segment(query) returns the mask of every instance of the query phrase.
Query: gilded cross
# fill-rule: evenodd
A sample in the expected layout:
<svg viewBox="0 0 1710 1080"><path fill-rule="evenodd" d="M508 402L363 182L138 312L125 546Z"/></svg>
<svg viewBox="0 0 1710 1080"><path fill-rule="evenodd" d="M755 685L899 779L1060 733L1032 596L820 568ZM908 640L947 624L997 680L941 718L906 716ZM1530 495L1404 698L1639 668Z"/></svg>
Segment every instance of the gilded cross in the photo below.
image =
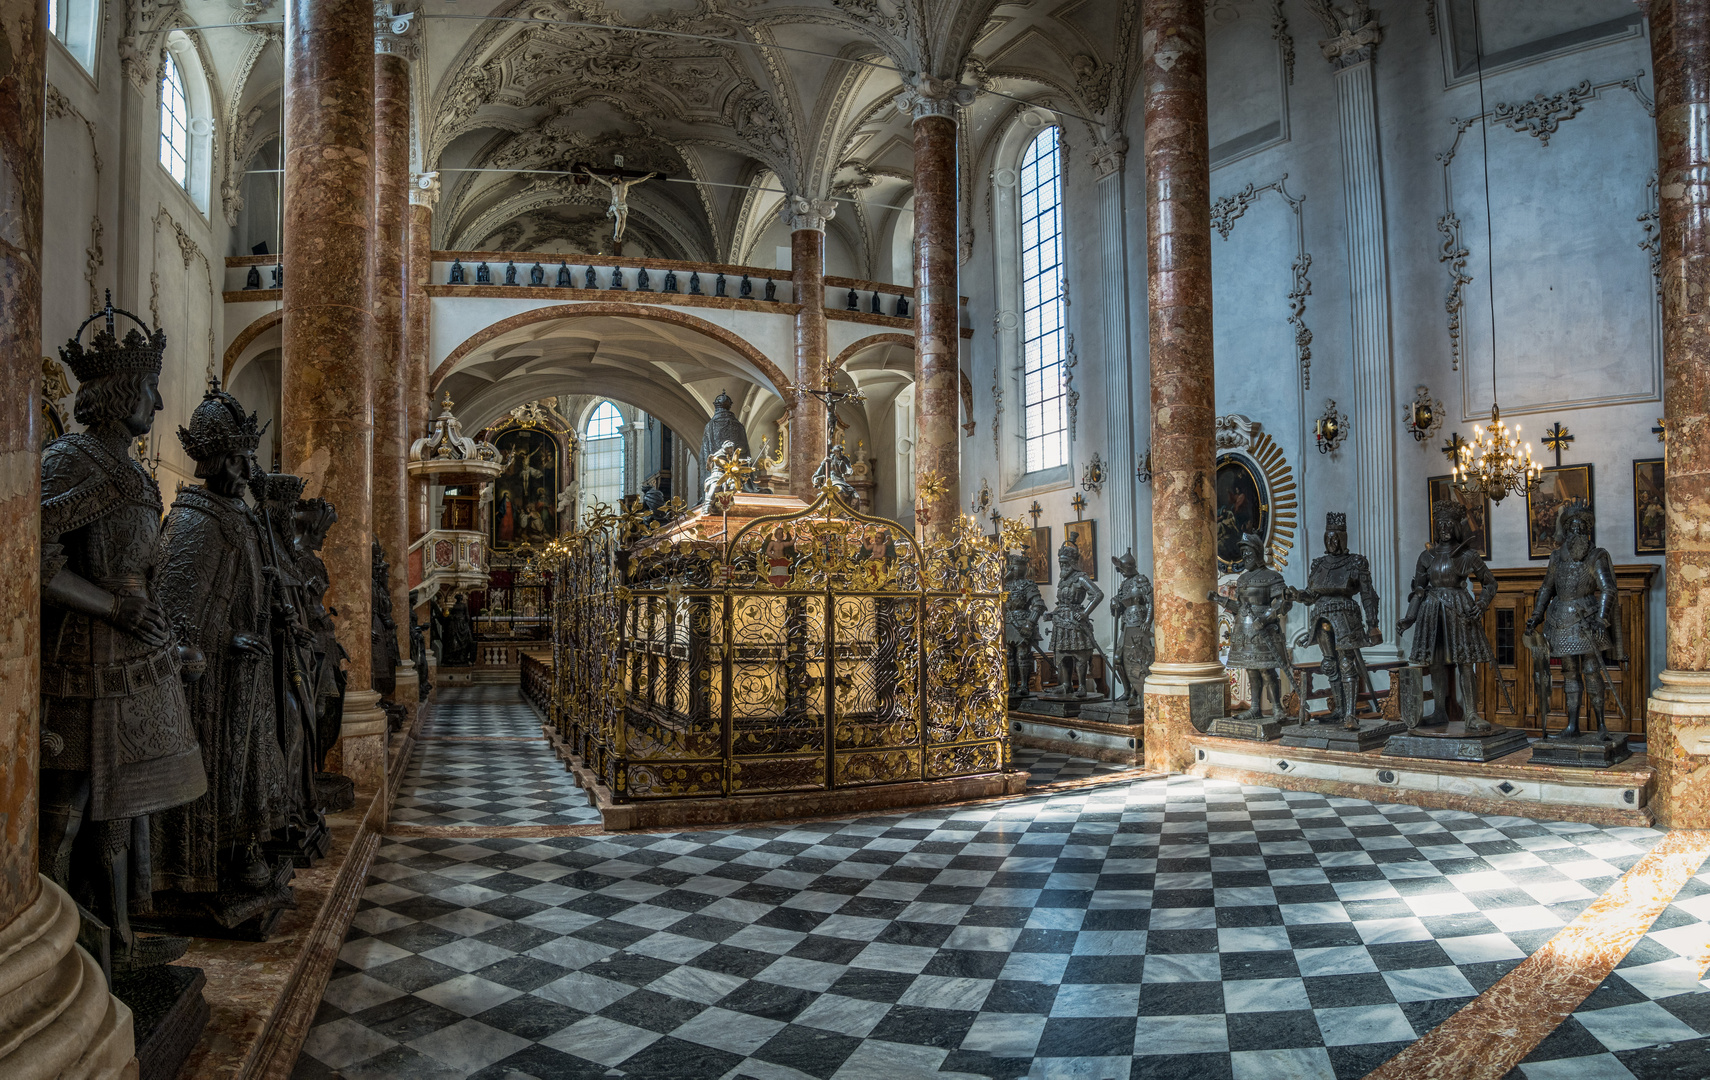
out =
<svg viewBox="0 0 1710 1080"><path fill-rule="evenodd" d="M1542 441L1544 447L1555 452L1555 466L1559 468L1561 464L1561 455L1575 439L1557 420L1550 429L1545 432Z"/></svg>
<svg viewBox="0 0 1710 1080"><path fill-rule="evenodd" d="M1666 442L1666 422L1665 418L1659 417L1657 420L1657 425L1650 430L1657 436L1657 441L1660 443Z"/></svg>
<svg viewBox="0 0 1710 1080"><path fill-rule="evenodd" d="M1036 499L1027 511L1032 517L1035 530L1036 530L1038 517L1043 513L1043 509Z"/></svg>
<svg viewBox="0 0 1710 1080"><path fill-rule="evenodd" d="M1082 520L1082 514L1087 505L1087 502L1081 493L1077 492L1071 501L1071 506L1075 509L1077 516L1077 521Z"/></svg>
<svg viewBox="0 0 1710 1080"><path fill-rule="evenodd" d="M1452 465L1459 465L1461 458L1461 450L1470 446L1460 436L1456 431L1444 444L1441 448L1441 452L1449 459Z"/></svg>

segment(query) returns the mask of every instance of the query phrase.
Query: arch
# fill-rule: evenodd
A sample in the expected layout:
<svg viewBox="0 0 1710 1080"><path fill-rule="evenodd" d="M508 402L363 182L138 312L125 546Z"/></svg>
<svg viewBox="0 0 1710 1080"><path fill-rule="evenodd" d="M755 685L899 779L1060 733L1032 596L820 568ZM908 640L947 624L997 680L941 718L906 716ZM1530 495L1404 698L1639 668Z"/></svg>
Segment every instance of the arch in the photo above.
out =
<svg viewBox="0 0 1710 1080"><path fill-rule="evenodd" d="M655 306L602 301L556 305L521 313L498 321L477 332L453 349L432 372L429 382L430 393L434 392L464 358L490 341L519 328L537 323L596 316L615 316L670 323L687 328L720 342L756 367L772 383L771 388L788 407L794 405L794 387L781 369L750 343L725 328L688 314Z"/></svg>
<svg viewBox="0 0 1710 1080"><path fill-rule="evenodd" d="M213 171L213 138L215 105L204 60L190 36L183 29L174 29L167 34L164 47L180 77L188 115L186 119L185 176L181 182L177 176L172 176L204 216L208 215ZM156 81L156 139L165 139L160 127L164 114L166 64L164 55ZM167 168L157 151L156 158L164 172Z"/></svg>
<svg viewBox="0 0 1710 1080"><path fill-rule="evenodd" d="M846 362L858 353L872 347L885 344L905 345L913 349L916 341L914 335L894 332L888 332L869 335L854 342L841 351L831 364L831 371L841 370Z"/></svg>
<svg viewBox="0 0 1710 1080"><path fill-rule="evenodd" d="M263 333L282 321L283 311L282 307L258 317L235 336L224 353L221 380L223 384L229 384L237 361L244 351Z"/></svg>

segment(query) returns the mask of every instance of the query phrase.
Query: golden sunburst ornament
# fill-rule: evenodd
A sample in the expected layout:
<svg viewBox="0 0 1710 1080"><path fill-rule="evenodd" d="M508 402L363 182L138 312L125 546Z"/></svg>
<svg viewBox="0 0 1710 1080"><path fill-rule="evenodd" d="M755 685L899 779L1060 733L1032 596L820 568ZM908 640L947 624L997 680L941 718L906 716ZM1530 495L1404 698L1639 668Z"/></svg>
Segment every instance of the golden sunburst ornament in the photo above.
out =
<svg viewBox="0 0 1710 1080"><path fill-rule="evenodd" d="M948 491L948 484L942 475L934 471L929 470L920 473L917 482L917 499L922 502L930 503L944 496Z"/></svg>

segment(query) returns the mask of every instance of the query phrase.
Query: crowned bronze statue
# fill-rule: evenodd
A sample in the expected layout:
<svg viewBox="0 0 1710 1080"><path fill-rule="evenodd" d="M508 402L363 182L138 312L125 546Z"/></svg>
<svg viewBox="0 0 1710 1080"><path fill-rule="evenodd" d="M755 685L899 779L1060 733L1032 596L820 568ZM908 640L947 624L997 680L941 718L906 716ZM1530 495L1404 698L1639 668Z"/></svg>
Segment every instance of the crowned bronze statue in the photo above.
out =
<svg viewBox="0 0 1710 1080"><path fill-rule="evenodd" d="M706 424L700 449L700 461L703 473L712 472L711 459L723 451L726 443L732 443L742 458L752 457L745 427L732 411L733 400L722 389L713 401L714 411Z"/></svg>
<svg viewBox="0 0 1710 1080"><path fill-rule="evenodd" d="M349 657L337 639L335 625L324 600L329 581L325 565L319 555L329 530L339 519L334 505L322 497L297 501L293 515L293 553L304 589L303 615L314 638L314 674L312 679L316 736L316 769L324 770L328 754L340 736L347 677L341 663Z"/></svg>
<svg viewBox="0 0 1710 1080"><path fill-rule="evenodd" d="M1034 655L1039 649L1039 624L1046 608L1038 587L1028 576L1028 558L1025 553L1012 551L1006 555L1004 587L1007 595L1004 604L1005 629L1004 638L1006 648L1010 707L1014 708L1023 699L1031 696L1030 688L1035 668Z"/></svg>
<svg viewBox="0 0 1710 1080"><path fill-rule="evenodd" d="M1059 577L1056 592L1057 606L1042 617L1052 624L1052 657L1057 668L1058 684L1053 690L1039 696L1045 701L1076 703L1101 698L1091 677L1091 658L1094 653L1102 654L1095 637L1091 620L1092 613L1104 599L1104 593L1080 567L1080 551L1073 543L1065 542L1058 550ZM1078 715L1078 709L1064 715Z"/></svg>
<svg viewBox="0 0 1710 1080"><path fill-rule="evenodd" d="M175 891L174 914L207 921L226 931L265 936L281 910L292 903L289 858L268 858L263 848L290 820L286 762L278 732L271 629L273 590L265 571L262 525L242 496L256 468L253 457L260 433L255 418L212 379L210 388L179 437L203 484L182 488L163 526L157 571L162 603L171 622L206 658L206 674L189 688L190 714L203 748L210 789L202 798L153 818L157 880Z"/></svg>
<svg viewBox="0 0 1710 1080"><path fill-rule="evenodd" d="M1526 746L1524 733L1492 724L1478 713L1476 667L1495 658L1482 626L1483 615L1495 598L1497 582L1481 556L1470 548L1473 537L1465 507L1450 499L1432 505L1433 539L1417 559L1406 613L1397 626L1400 635L1417 626L1409 655L1412 664L1429 670L1433 700L1431 713L1404 734L1391 737L1385 748L1388 755L1484 761ZM1480 585L1476 599L1468 588L1473 580Z"/></svg>
<svg viewBox="0 0 1710 1080"><path fill-rule="evenodd" d="M1111 558L1113 566L1122 580L1110 602L1110 611L1117 621L1116 665L1123 684L1122 701L1137 705L1142 698L1144 681L1156 656L1153 629L1153 587L1149 579L1139 572L1132 549L1119 558Z"/></svg>
<svg viewBox="0 0 1710 1080"><path fill-rule="evenodd" d="M1532 762L1606 768L1630 756L1626 733L1609 733L1605 719L1608 655L1618 664L1623 661L1618 592L1610 555L1593 541L1595 521L1589 504L1573 499L1558 510L1555 534L1556 544L1525 628L1531 636L1541 623L1551 656L1560 658L1564 677L1565 728L1552 737L1545 726L1545 741L1533 746ZM1596 733L1580 734L1581 706L1588 709L1596 725ZM1540 710L1541 727L1548 710Z"/></svg>
<svg viewBox="0 0 1710 1080"><path fill-rule="evenodd" d="M1282 713L1281 671L1289 667L1289 654L1281 626L1291 606L1283 576L1265 564L1265 541L1255 534L1243 534L1239 541L1243 570L1226 596L1214 591L1207 596L1229 613L1232 619L1227 667L1248 672L1249 707L1232 719L1260 723L1264 730L1256 737L1273 738L1277 733L1275 715ZM1273 716L1267 724L1262 704L1267 694L1273 706ZM1212 734L1229 734L1214 725Z"/></svg>
<svg viewBox="0 0 1710 1080"><path fill-rule="evenodd" d="M389 701L396 695L396 670L401 662L401 651L398 645L397 627L393 614L390 586L390 564L377 538L371 538L371 668L372 688Z"/></svg>
<svg viewBox="0 0 1710 1080"><path fill-rule="evenodd" d="M110 306L84 323L59 354L79 381L73 416L88 430L56 439L42 452L41 533L43 621L41 635L40 869L92 914L81 937L115 974L164 964L184 954L185 938L141 935L133 930L132 917L153 910L149 817L199 798L207 789L201 749L189 717L180 669L192 676L202 657L173 637L171 624L161 607L154 565L162 502L155 480L127 453L133 440L149 432L162 403L157 384L166 342L162 331L116 333L114 315L140 319ZM86 348L79 339L96 318L105 318Z"/></svg>
<svg viewBox="0 0 1710 1080"><path fill-rule="evenodd" d="M325 824L323 804L315 781L319 770L316 636L308 623L309 587L304 570L295 553L295 512L305 481L296 475L259 473L249 481L261 532L260 548L264 574L270 582L270 642L272 649L274 699L281 747L286 767L286 826L265 849L269 853L288 854L298 866L311 866L330 850L330 833Z"/></svg>

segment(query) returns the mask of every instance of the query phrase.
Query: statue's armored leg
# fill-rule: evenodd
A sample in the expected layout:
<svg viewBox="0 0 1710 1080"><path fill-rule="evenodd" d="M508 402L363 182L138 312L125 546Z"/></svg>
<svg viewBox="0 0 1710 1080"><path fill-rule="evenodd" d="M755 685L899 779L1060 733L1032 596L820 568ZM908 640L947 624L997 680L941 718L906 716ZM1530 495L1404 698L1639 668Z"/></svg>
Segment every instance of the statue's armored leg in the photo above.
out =
<svg viewBox="0 0 1710 1080"><path fill-rule="evenodd" d="M1252 669L1247 672L1249 688L1249 706L1240 716L1244 719L1258 719L1262 717L1263 680L1263 671Z"/></svg>
<svg viewBox="0 0 1710 1080"><path fill-rule="evenodd" d="M1468 733L1483 733L1492 730L1492 724L1482 717L1477 708L1476 687L1475 683L1476 665L1469 663L1455 665L1458 699L1461 707L1465 729Z"/></svg>
<svg viewBox="0 0 1710 1080"><path fill-rule="evenodd" d="M1433 656L1430 666L1432 685L1432 712L1421 720L1422 725L1447 724L1452 716L1451 703L1456 697L1456 689L1452 676L1452 670L1439 649ZM1461 694L1461 707L1464 715L1467 709L1466 694Z"/></svg>
<svg viewBox="0 0 1710 1080"><path fill-rule="evenodd" d="M1567 725L1561 733L1562 738L1571 738L1580 734L1580 713L1583 695L1582 668L1581 658L1576 656L1563 657L1564 681L1564 697Z"/></svg>
<svg viewBox="0 0 1710 1080"><path fill-rule="evenodd" d="M1596 722L1596 727L1599 734L1607 734L1605 719L1605 680L1595 657L1589 655L1581 658L1588 710Z"/></svg>
<svg viewBox="0 0 1710 1080"><path fill-rule="evenodd" d="M1282 699L1280 689L1280 677L1278 669L1267 669L1262 672L1264 683L1273 707L1272 713L1276 716L1282 716Z"/></svg>
<svg viewBox="0 0 1710 1080"><path fill-rule="evenodd" d="M71 871L72 852L82 825L90 794L89 774L67 770L44 768L40 770L40 790L39 859L40 871L62 889L72 893Z"/></svg>
<svg viewBox="0 0 1710 1080"><path fill-rule="evenodd" d="M1358 710L1359 694L1359 667L1357 655L1350 651L1340 654L1338 664L1340 684L1345 688L1345 705L1342 716L1344 729L1359 730Z"/></svg>
<svg viewBox="0 0 1710 1080"><path fill-rule="evenodd" d="M1319 668L1320 673L1326 681L1330 697L1330 710L1326 718L1326 722L1332 722L1344 714L1344 697L1339 670L1334 652L1326 647Z"/></svg>

